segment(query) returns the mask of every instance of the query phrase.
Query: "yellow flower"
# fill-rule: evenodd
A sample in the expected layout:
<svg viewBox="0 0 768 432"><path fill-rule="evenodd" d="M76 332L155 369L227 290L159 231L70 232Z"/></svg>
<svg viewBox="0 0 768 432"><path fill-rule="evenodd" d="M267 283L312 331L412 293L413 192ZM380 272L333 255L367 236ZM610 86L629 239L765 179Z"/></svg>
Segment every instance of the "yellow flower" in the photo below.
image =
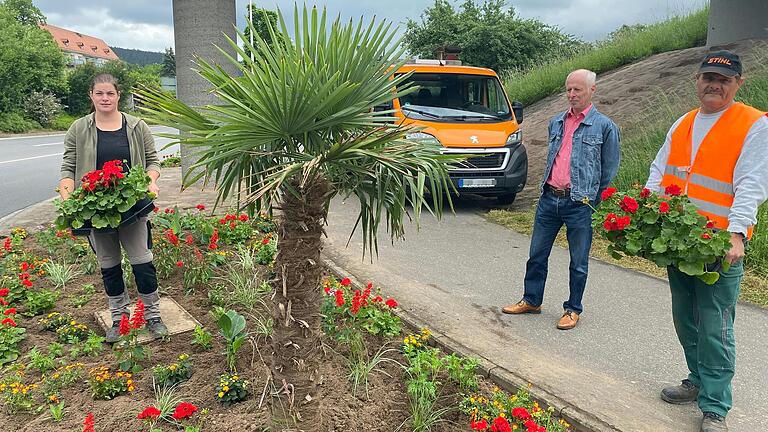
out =
<svg viewBox="0 0 768 432"><path fill-rule="evenodd" d="M222 391L227 392L229 391L229 387L227 386L223 386L222 389Z"/></svg>
<svg viewBox="0 0 768 432"><path fill-rule="evenodd" d="M233 377L232 375L232 380L235 381L237 381L239 377L237 376L239 375L234 375Z"/></svg>
<svg viewBox="0 0 768 432"><path fill-rule="evenodd" d="M506 415L503 411L499 413L499 417L505 418L506 416Z"/></svg>
<svg viewBox="0 0 768 432"><path fill-rule="evenodd" d="M223 398L224 394L223 392L219 392L218 395L219 398Z"/></svg>

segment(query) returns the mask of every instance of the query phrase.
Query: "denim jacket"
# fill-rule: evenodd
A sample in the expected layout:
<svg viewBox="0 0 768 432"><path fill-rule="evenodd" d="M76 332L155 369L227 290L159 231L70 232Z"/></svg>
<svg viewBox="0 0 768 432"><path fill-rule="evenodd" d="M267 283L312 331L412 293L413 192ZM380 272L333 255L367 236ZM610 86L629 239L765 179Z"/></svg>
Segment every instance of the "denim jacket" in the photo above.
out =
<svg viewBox="0 0 768 432"><path fill-rule="evenodd" d="M572 201L582 201L585 197L594 202L599 199L599 195L610 183L618 170L620 159L620 152L619 143L620 139L619 130L613 121L601 113L593 106L573 134L571 159L570 164L571 189L570 194ZM542 193L544 184L550 175L554 161L563 141L564 123L567 110L551 119L548 128L548 153L545 174L540 186Z"/></svg>

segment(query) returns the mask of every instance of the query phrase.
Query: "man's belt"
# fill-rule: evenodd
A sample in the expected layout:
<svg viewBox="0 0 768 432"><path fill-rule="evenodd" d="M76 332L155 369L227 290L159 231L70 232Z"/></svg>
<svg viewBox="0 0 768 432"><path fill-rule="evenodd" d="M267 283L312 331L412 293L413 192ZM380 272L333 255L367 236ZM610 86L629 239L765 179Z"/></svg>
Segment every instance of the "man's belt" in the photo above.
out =
<svg viewBox="0 0 768 432"><path fill-rule="evenodd" d="M558 197L565 197L570 195L570 188L561 189L553 187L553 186L547 183L545 185L545 189L547 189L554 195Z"/></svg>

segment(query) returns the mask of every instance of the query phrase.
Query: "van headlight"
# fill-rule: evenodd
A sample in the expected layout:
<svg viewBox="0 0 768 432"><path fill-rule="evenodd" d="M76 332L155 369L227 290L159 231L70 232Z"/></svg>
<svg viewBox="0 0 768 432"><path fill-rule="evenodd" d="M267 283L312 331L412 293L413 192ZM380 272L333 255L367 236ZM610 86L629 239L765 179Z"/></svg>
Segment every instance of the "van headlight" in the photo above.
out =
<svg viewBox="0 0 768 432"><path fill-rule="evenodd" d="M522 139L522 132L523 131L519 130L509 135L506 141L505 145L509 146L518 143L520 143Z"/></svg>
<svg viewBox="0 0 768 432"><path fill-rule="evenodd" d="M439 140L434 136L430 134L422 132L415 132L411 133L407 133L404 137L408 140L415 141L421 143L427 144L440 145Z"/></svg>

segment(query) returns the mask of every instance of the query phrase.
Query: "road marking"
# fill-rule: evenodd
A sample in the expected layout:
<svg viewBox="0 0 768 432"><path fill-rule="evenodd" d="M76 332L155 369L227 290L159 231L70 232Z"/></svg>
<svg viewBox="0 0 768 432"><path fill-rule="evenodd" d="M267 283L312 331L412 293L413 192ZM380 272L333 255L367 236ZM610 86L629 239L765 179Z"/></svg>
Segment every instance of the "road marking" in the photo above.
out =
<svg viewBox="0 0 768 432"><path fill-rule="evenodd" d="M0 141L11 140L17 140L33 138L54 137L54 136L59 137L57 136L63 137L66 135L62 133L56 133L56 134L34 135L19 135L7 137L0 138Z"/></svg>
<svg viewBox="0 0 768 432"><path fill-rule="evenodd" d="M55 156L59 156L63 154L63 152L58 152L60 153L56 153L45 155L37 156L24 158L5 161L0 161L0 165L2 164L18 162L23 161L36 159Z"/></svg>
<svg viewBox="0 0 768 432"><path fill-rule="evenodd" d="M54 142L52 143L47 143L32 145L36 147L44 146L61 145L64 143L62 142Z"/></svg>

